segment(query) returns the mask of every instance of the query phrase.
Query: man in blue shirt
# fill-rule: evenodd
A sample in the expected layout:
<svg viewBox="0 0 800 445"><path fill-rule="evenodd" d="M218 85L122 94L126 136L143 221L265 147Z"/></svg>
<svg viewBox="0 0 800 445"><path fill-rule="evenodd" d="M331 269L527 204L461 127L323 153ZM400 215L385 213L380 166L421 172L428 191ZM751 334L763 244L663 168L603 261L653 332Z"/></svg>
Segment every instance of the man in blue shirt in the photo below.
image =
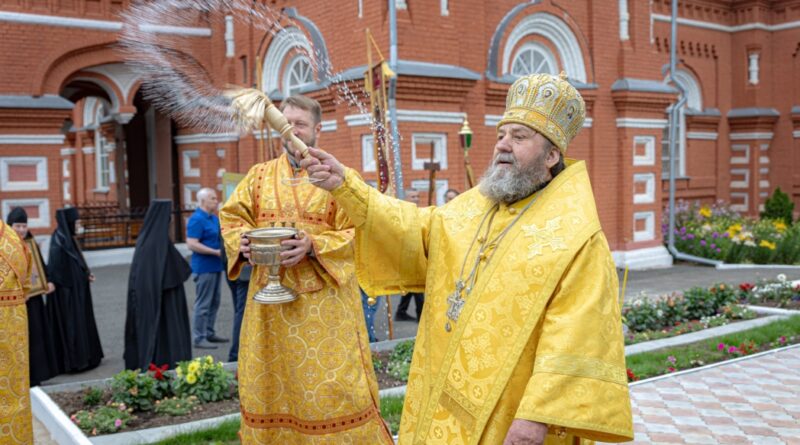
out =
<svg viewBox="0 0 800 445"><path fill-rule="evenodd" d="M228 342L228 339L220 337L215 334L214 326L220 303L220 294L221 274L223 267L221 256L221 244L219 220L215 214L218 206L218 200L215 190L208 188L204 188L197 192L198 207L189 220L187 226L187 246L193 253L191 259L191 268L195 275L194 280L196 284L196 298L193 311L193 322L192 332L194 347L202 349L217 349L216 343Z"/></svg>

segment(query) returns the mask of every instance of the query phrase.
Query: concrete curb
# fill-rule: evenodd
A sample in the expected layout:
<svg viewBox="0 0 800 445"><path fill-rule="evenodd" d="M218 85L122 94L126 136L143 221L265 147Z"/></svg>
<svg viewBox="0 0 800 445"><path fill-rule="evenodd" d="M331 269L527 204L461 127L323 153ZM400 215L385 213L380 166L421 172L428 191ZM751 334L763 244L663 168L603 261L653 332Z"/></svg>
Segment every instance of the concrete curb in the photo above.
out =
<svg viewBox="0 0 800 445"><path fill-rule="evenodd" d="M765 264L764 265L754 264L731 264L723 263L715 266L716 270L725 270L748 269L761 269L765 270L776 269L796 269L800 270L800 266L796 265Z"/></svg>
<svg viewBox="0 0 800 445"><path fill-rule="evenodd" d="M625 347L625 356L693 343L711 338L742 331L765 325L795 315L800 315L800 311L754 306L745 306L759 314L767 315L766 317L733 323L727 325L706 329L699 331L680 335L673 337L634 344Z"/></svg>
<svg viewBox="0 0 800 445"><path fill-rule="evenodd" d="M370 343L369 348L374 352L380 352L389 351L395 348L396 345L402 342L410 340L414 341L416 337L401 338L395 339L376 342Z"/></svg>
<svg viewBox="0 0 800 445"><path fill-rule="evenodd" d="M92 443L43 390L38 387L34 387L30 391L32 414L43 424L50 434L52 439L60 445L91 445Z"/></svg>

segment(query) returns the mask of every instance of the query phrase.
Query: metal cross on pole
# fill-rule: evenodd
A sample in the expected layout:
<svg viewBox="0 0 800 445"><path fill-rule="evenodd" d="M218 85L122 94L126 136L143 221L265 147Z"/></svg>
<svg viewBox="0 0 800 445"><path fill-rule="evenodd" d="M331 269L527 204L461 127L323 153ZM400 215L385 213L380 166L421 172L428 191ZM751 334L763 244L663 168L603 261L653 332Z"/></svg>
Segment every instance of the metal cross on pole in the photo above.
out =
<svg viewBox="0 0 800 445"><path fill-rule="evenodd" d="M430 206L435 203L436 189L436 172L440 170L441 168L439 163L435 161L435 150L436 146L435 142L431 142L430 162L425 162L423 166L425 170L429 170L429 182L428 205Z"/></svg>

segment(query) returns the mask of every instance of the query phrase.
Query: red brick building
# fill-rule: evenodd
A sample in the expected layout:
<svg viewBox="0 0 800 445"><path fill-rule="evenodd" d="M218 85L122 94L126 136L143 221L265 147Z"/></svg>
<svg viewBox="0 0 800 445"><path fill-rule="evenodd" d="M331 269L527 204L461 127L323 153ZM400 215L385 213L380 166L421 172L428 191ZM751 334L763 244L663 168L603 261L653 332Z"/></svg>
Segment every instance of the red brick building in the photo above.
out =
<svg viewBox="0 0 800 445"><path fill-rule="evenodd" d="M661 242L662 207L667 198L663 151L668 106L678 98L678 90L665 82L669 58L669 0L567 1L398 0L398 119L405 186L427 190L428 171L421 169L433 146L442 169L438 174L440 194L447 188L465 189L465 168L457 134L466 115L476 135L470 157L478 174L488 163L507 88L517 73L566 71L587 102L586 126L569 148L568 156L586 160L595 188L601 219L618 263L636 267L670 264L670 259ZM222 172L244 172L255 162L257 142L253 136L205 133L176 124L149 104L139 91L141 83L115 48L123 24L119 17L128 0L0 0L0 204L4 216L16 204L28 208L32 226L42 234L54 228L53 212L59 207L101 201L119 202L122 206L145 206L153 197L169 198L188 206L201 186L219 186ZM679 4L678 79L688 99L680 117L678 198L731 201L740 211L755 214L767 195L778 185L800 205L800 40L800 0L684 0ZM304 91L321 101L325 110L321 145L374 180L368 118L341 98L341 84L358 88L366 61L365 28L369 28L388 57L387 0L286 1L270 0L265 3L281 15L277 34L267 34L236 19L200 22L190 30L165 27L160 33L184 34L192 43L186 52L215 84L253 85L256 59L263 60L263 89L277 99L292 91ZM313 61L301 50L312 48Z"/></svg>

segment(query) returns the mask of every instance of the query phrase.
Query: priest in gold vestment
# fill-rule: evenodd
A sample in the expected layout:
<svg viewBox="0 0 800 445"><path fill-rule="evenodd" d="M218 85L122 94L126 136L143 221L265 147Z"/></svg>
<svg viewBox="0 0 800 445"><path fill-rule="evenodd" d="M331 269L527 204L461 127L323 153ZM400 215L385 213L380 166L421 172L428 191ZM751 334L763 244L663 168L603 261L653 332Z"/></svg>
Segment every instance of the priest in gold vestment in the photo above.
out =
<svg viewBox="0 0 800 445"><path fill-rule="evenodd" d="M423 209L377 193L325 151L315 149L301 164L320 187L329 190L356 226L356 267L360 285L371 295L425 291L426 301L415 345L400 429L400 445L466 444L586 444L595 441L622 442L633 437L616 272L599 220L585 163L564 159L568 144L584 124L585 104L578 91L562 77L537 74L521 77L509 89L505 114L499 123L493 161L478 186L441 207Z"/></svg>
<svg viewBox="0 0 800 445"><path fill-rule="evenodd" d="M352 223L328 193L308 183L306 173L298 168L294 158L285 153L280 158L253 166L219 213L228 260L227 271L229 279L237 278L250 252L241 234L257 227L290 226L303 231L304 237L283 242L291 249L282 253L281 283L297 292L297 301L280 304L261 304L252 300L252 296L267 283L268 267L255 266L252 272L240 338L239 377L242 423L240 435L243 444L387 444L393 442L378 408L378 393L354 268ZM321 129L321 109L316 101L299 95L285 99L281 108L299 138L313 147Z"/></svg>
<svg viewBox="0 0 800 445"><path fill-rule="evenodd" d="M27 312L25 302L25 296L30 286L31 255L24 243L14 230L4 222L0 220L0 444L33 444L33 439L29 381Z"/></svg>

